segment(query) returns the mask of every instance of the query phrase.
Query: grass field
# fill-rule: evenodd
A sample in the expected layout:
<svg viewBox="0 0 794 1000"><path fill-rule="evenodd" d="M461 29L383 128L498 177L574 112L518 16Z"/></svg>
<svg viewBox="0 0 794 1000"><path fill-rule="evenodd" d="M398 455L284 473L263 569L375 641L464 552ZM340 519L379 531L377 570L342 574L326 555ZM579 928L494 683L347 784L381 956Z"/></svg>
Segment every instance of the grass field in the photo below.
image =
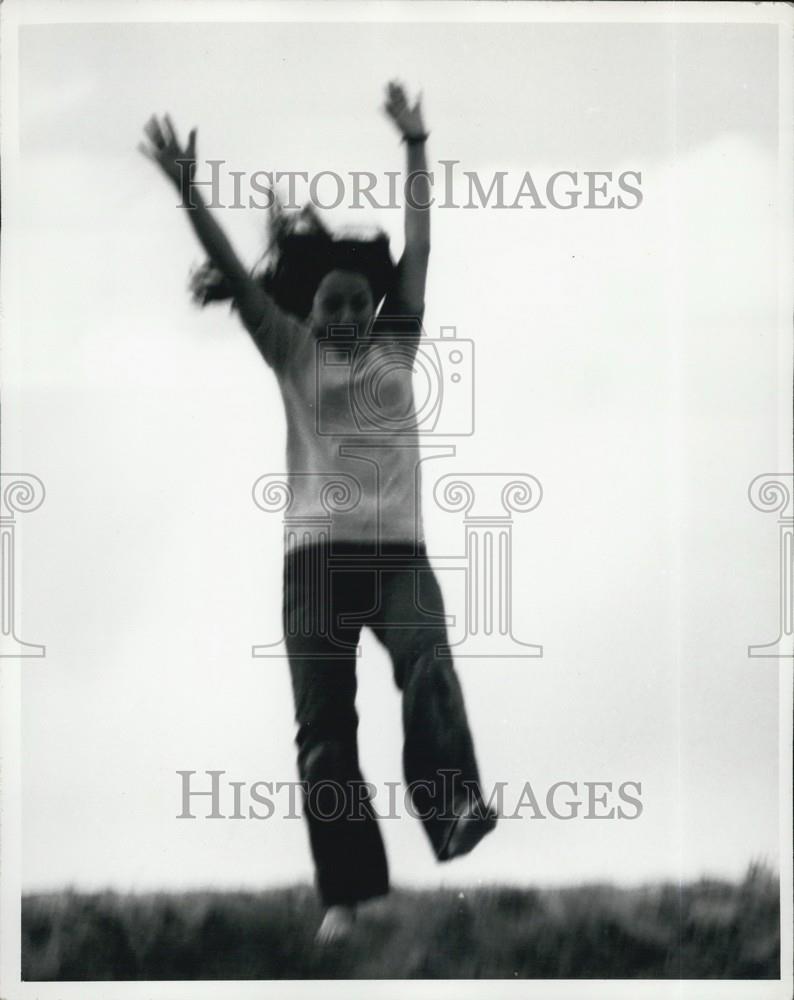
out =
<svg viewBox="0 0 794 1000"><path fill-rule="evenodd" d="M364 907L353 941L330 951L315 948L312 937L322 915L312 890L306 886L261 892L193 892L181 894L54 893L25 896L22 909L24 980L108 980L370 978L779 978L779 892L777 875L753 866L742 881L732 883L712 880L624 889L601 885L539 890L496 887L462 891L397 891Z"/></svg>

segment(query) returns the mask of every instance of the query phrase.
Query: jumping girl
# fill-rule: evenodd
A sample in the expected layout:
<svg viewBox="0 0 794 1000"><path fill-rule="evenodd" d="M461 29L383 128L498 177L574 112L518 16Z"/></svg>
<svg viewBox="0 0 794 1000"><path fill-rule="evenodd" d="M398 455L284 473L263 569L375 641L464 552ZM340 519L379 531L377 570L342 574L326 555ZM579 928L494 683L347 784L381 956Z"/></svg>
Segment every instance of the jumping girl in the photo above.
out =
<svg viewBox="0 0 794 1000"><path fill-rule="evenodd" d="M395 267L385 233L368 240L333 237L311 210L289 217L276 209L271 227L272 243L263 272L245 268L194 186L196 130L182 148L169 117L149 119L141 149L179 190L193 227L210 260L193 279L194 294L201 303L228 298L278 381L286 411L288 480L291 494L284 560L283 620L294 695L299 772L319 894L326 910L317 938L327 942L350 934L360 902L389 892L388 868L377 819L358 764L355 665L361 628L366 624L388 651L402 699L404 771L412 810L422 821L437 860L445 861L469 852L496 824L495 812L485 806L460 686L448 644L442 595L425 548L420 505L419 429L411 380L420 340L430 242L429 221L430 186L425 153L426 132L419 100L410 106L402 86L389 84L384 109L401 134L407 153L405 248Z"/></svg>

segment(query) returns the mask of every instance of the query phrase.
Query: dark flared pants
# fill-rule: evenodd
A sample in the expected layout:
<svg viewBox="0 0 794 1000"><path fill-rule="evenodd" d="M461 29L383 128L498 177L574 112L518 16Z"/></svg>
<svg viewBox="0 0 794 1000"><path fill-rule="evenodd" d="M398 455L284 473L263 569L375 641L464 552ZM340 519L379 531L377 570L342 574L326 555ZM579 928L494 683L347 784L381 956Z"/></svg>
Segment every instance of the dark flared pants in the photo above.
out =
<svg viewBox="0 0 794 1000"><path fill-rule="evenodd" d="M359 765L357 744L356 657L361 628L368 626L390 653L395 682L402 694L403 766L414 814L420 817L436 857L443 861L454 818L467 804L483 809L478 771L461 690L449 649L441 591L423 545L391 544L372 556L365 545L349 543L311 543L286 554L284 570L284 627L295 702L299 773L304 793L304 807L320 896L325 905L352 903L387 893L389 886L387 862L378 823Z"/></svg>

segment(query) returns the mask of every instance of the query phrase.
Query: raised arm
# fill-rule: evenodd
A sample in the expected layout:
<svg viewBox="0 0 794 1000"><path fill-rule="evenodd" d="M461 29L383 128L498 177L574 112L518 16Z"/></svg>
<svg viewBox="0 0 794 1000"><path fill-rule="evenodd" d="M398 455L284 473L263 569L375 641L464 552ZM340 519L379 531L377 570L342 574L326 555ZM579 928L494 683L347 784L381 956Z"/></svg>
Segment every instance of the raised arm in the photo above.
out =
<svg viewBox="0 0 794 1000"><path fill-rule="evenodd" d="M226 280L244 323L253 336L268 361L274 363L276 345L266 343L270 333L275 337L280 317L278 309L259 283L252 278L197 190L192 184L196 163L196 128L190 132L187 144L183 149L178 140L170 116L165 115L161 123L154 115L143 128L148 142L141 142L138 147L144 155L158 166L179 192L193 229L212 263Z"/></svg>
<svg viewBox="0 0 794 1000"><path fill-rule="evenodd" d="M430 247L430 212L431 188L427 167L425 144L427 136L421 109L421 97L411 106L401 85L392 81L388 86L384 109L401 133L407 152L407 172L405 222L405 248L399 263L399 296L405 307L420 316L423 312L426 278Z"/></svg>

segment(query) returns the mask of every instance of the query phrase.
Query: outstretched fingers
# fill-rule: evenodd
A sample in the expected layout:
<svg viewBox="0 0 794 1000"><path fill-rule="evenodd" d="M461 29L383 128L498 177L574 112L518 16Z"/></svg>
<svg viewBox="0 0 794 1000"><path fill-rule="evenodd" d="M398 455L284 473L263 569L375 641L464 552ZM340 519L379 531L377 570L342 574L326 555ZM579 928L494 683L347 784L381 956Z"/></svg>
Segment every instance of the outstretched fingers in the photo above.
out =
<svg viewBox="0 0 794 1000"><path fill-rule="evenodd" d="M406 92L404 87L397 79L389 81L387 88L387 92L391 100L406 102Z"/></svg>
<svg viewBox="0 0 794 1000"><path fill-rule="evenodd" d="M387 84L386 91L386 99L384 107L393 116L398 114L407 107L407 101L404 88L396 81L391 81Z"/></svg>
<svg viewBox="0 0 794 1000"><path fill-rule="evenodd" d="M190 131L186 148L181 147L177 134L176 128L170 115L166 112L161 118L154 113L144 126L145 141L138 144L138 150L149 159L171 172L172 165L182 160L195 161L196 137L197 132L195 128Z"/></svg>
<svg viewBox="0 0 794 1000"><path fill-rule="evenodd" d="M152 162L157 162L156 157L150 145L147 145L145 142L141 141L137 143L137 148L140 153Z"/></svg>
<svg viewBox="0 0 794 1000"><path fill-rule="evenodd" d="M165 145L165 139L159 122L156 115L152 115L144 126L144 131L147 137L155 148L162 149Z"/></svg>
<svg viewBox="0 0 794 1000"><path fill-rule="evenodd" d="M165 131L166 139L170 146L175 149L180 149L174 124L169 114L165 113L163 117L164 119Z"/></svg>

